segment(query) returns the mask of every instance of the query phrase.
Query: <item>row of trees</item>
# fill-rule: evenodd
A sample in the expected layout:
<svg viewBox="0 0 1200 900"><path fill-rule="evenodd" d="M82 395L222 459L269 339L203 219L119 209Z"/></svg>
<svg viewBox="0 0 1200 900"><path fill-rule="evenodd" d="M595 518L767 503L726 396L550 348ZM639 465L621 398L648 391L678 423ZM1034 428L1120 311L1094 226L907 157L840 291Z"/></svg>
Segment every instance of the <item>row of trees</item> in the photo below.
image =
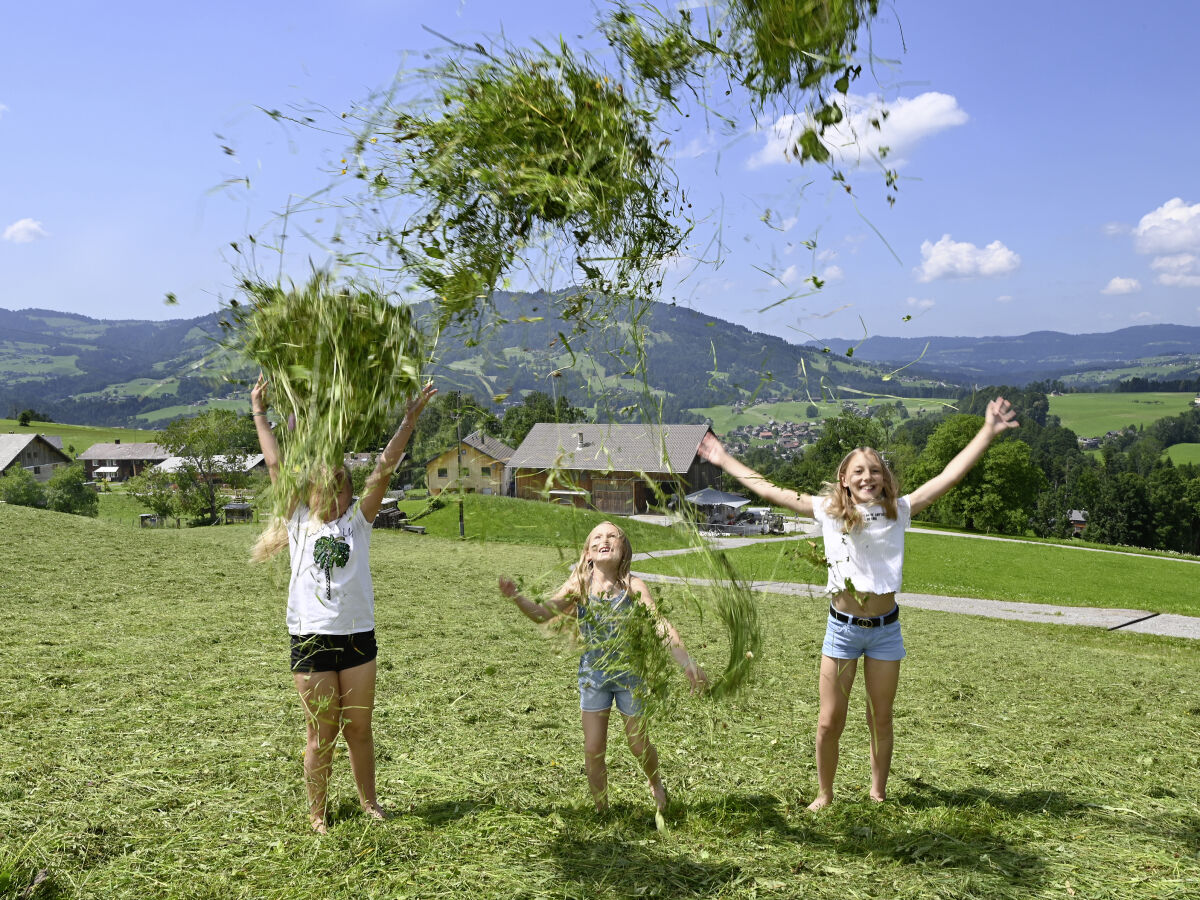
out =
<svg viewBox="0 0 1200 900"><path fill-rule="evenodd" d="M44 484L36 480L32 474L23 468L17 467L0 478L0 500L10 504L40 508L48 508L55 511L94 517L98 515L99 497L90 485L86 484L84 467L81 462L68 466L59 467Z"/></svg>
<svg viewBox="0 0 1200 900"><path fill-rule="evenodd" d="M1179 442L1200 442L1200 408L1162 419L1143 429L1129 429L1103 443L1099 458L1079 450L1077 435L1050 414L1047 396L1038 390L1003 387L959 398L956 412L904 420L889 432L882 421L849 412L826 421L823 435L799 458L782 462L765 449L747 452L745 461L778 483L812 494L832 477L841 458L855 446L868 445L881 449L904 486L912 488L938 473L979 429L987 402L999 393L1012 401L1022 427L995 442L982 460L960 485L921 515L926 520L984 532L1051 537L1072 537L1071 511L1080 510L1087 513L1085 540L1200 554L1200 466L1173 464L1162 451Z"/></svg>

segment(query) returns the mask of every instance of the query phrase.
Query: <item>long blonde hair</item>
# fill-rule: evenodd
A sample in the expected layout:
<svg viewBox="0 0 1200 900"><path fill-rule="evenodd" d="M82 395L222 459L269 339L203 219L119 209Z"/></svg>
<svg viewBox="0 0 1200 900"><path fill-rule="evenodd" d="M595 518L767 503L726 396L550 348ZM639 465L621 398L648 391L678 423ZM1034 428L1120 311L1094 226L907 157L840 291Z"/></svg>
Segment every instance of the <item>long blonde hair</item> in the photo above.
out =
<svg viewBox="0 0 1200 900"><path fill-rule="evenodd" d="M585 602L589 596L591 577L595 563L588 556L592 535L600 528L606 525L616 530L620 543L620 554L618 564L617 583L622 588L628 590L632 558L632 550L631 543L623 529L611 522L605 521L598 524L589 532L578 562L574 568L573 575L576 598L576 603Z"/></svg>
<svg viewBox="0 0 1200 900"><path fill-rule="evenodd" d="M251 562L264 562L272 558L288 546L287 522L302 496L306 503L313 521L325 521L325 515L335 509L342 486L341 478L349 481L350 475L344 466L335 467L322 464L315 467L296 491L297 500L289 505L289 516L272 515L267 526L257 540L251 552ZM276 483L272 489L279 489Z"/></svg>
<svg viewBox="0 0 1200 900"><path fill-rule="evenodd" d="M861 453L871 462L876 462L881 468L883 487L879 501L887 518L893 520L898 518L897 501L900 494L900 488L898 480L878 451L868 446L859 446L847 453L838 466L833 482L824 482L819 496L825 499L826 509L831 517L842 520L844 534L862 528L863 516L851 496L849 489L842 484L844 475L855 454Z"/></svg>

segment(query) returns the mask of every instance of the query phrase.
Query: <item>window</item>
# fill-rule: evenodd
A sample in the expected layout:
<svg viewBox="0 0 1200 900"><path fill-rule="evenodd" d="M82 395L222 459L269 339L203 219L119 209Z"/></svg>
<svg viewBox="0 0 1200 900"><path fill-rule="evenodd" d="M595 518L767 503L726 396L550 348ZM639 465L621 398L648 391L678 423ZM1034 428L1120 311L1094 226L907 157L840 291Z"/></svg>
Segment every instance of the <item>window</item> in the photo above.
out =
<svg viewBox="0 0 1200 900"><path fill-rule="evenodd" d="M444 468L438 468L437 473L437 477L444 478L448 477L448 469L443 467Z"/></svg>
<svg viewBox="0 0 1200 900"><path fill-rule="evenodd" d="M485 477L491 477L491 466L480 466L480 474Z"/></svg>
<svg viewBox="0 0 1200 900"><path fill-rule="evenodd" d="M470 469L464 466L459 468L459 477L470 477Z"/></svg>

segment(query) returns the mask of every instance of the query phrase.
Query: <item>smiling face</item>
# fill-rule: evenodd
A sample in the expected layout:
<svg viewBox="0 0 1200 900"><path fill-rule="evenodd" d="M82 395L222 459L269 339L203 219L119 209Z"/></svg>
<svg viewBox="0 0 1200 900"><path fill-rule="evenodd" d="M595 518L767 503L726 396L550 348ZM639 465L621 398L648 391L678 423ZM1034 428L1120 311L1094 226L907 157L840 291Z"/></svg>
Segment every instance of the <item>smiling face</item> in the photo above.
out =
<svg viewBox="0 0 1200 900"><path fill-rule="evenodd" d="M879 502L884 495L887 483L885 466L879 455L872 450L859 449L852 452L844 461L839 470L839 482L843 488L849 492L852 501L856 504L870 505Z"/></svg>

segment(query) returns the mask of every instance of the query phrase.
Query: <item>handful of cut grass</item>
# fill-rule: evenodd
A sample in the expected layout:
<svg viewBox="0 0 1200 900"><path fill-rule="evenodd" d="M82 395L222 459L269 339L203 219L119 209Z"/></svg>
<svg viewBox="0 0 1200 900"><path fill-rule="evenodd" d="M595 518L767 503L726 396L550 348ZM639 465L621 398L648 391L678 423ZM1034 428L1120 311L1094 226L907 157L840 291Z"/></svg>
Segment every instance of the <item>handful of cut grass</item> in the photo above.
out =
<svg viewBox="0 0 1200 900"><path fill-rule="evenodd" d="M245 303L231 302L228 344L259 366L267 382L270 403L288 427L280 429L281 468L273 490L273 512L280 517L315 492L329 497L346 451L379 441L408 397L419 391L423 339L408 307L394 305L379 293L353 286L336 285L328 272L318 272L300 287L261 282L244 282Z"/></svg>

